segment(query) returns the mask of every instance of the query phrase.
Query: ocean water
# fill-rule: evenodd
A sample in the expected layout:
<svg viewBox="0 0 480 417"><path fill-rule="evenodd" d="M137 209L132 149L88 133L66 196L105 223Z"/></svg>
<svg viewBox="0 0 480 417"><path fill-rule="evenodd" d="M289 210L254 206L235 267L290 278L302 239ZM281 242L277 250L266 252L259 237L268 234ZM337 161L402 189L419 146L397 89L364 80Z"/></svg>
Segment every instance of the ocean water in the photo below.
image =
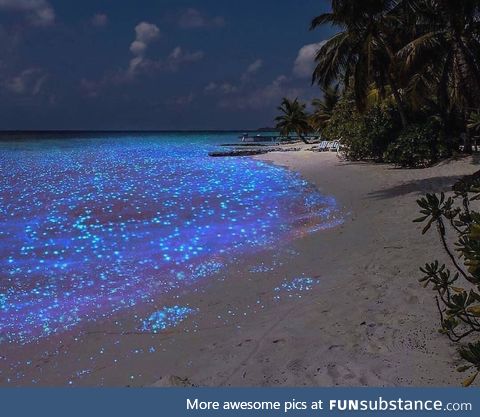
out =
<svg viewBox="0 0 480 417"><path fill-rule="evenodd" d="M298 175L285 169L248 158L209 158L208 152L217 148L219 144L236 140L236 133L172 133L135 135L90 135L83 137L29 139L0 142L0 341L23 344L79 326L82 322L103 319L114 313L213 276L243 254L279 245L284 241L324 228L332 227L342 221L335 198L322 195Z"/></svg>

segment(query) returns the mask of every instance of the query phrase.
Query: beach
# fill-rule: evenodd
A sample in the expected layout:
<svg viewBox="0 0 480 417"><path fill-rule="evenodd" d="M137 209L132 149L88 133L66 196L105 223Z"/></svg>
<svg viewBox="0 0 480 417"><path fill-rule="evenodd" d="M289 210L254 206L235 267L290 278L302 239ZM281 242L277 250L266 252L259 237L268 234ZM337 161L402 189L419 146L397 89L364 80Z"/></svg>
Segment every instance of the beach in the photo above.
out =
<svg viewBox="0 0 480 417"><path fill-rule="evenodd" d="M434 232L422 237L420 225L411 222L418 214L417 198L424 193L446 191L462 176L477 171L472 158L443 162L431 168L416 170L395 169L391 165L343 162L333 153L292 152L270 154L257 157L299 172L324 193L335 195L348 214L343 225L298 240L292 244L300 254L294 262L284 266L269 278L274 279L275 274L291 274L300 268L320 277L321 284L303 298L276 305L249 320L240 333L228 328L211 329L203 347L194 347L194 342L178 356L177 364L184 384L220 386L458 386L460 378L455 369L455 346L438 333L439 321L432 291L423 289L418 282L420 265L436 259L446 262L438 239ZM157 382L157 386L182 384L181 380L166 376ZM187 358L194 358L197 365L187 369L180 364ZM241 289L234 286L231 292L236 299Z"/></svg>
<svg viewBox="0 0 480 417"><path fill-rule="evenodd" d="M447 191L457 179L477 171L472 157L445 161L431 168L414 170L396 169L392 165L342 161L335 152L310 152L307 145L299 145L303 150L292 152L273 152L253 158L290 170L325 196L335 197L340 221L312 232L310 227L299 228L305 233L287 238L283 235L264 247L251 248L244 241L240 256L218 255L207 265L224 264L224 268L203 271L210 278L194 281L170 293L160 294L126 308L82 322L73 327L22 345L6 344L2 356L2 383L10 385L79 386L355 386L458 386L460 382L454 345L438 333L439 321L432 290L421 288L419 267L436 259L448 263L434 230L422 237L420 225L411 221L418 216L417 198L425 193ZM148 324L166 327L142 329L138 326ZM168 320L157 315L166 311ZM151 323L144 320L149 317L158 318Z"/></svg>
<svg viewBox="0 0 480 417"><path fill-rule="evenodd" d="M57 0L0 0L4 49L0 133L0 277L0 388L53 387L135 388L194 387L471 387L480 382L480 71L480 2L361 2L357 1L305 2L292 8L291 2L205 2L194 5L175 2L161 7L152 0L136 2L134 7L94 4L70 9Z"/></svg>

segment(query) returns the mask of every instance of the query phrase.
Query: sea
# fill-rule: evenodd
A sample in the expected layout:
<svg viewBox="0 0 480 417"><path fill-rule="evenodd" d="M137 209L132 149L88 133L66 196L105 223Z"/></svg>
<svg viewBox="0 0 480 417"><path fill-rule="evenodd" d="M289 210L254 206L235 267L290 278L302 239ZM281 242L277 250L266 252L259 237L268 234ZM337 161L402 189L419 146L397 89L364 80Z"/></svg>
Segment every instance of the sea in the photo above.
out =
<svg viewBox="0 0 480 417"><path fill-rule="evenodd" d="M220 144L236 142L241 132L165 132L159 133L91 132L87 133L46 133L7 138L0 141L0 343L28 344L49 336L71 330L85 322L103 319L156 297L208 281L233 260L266 248L275 248L290 240L335 226L343 220L335 197L322 194L297 173L282 167L248 157L212 158L207 153L220 149Z"/></svg>

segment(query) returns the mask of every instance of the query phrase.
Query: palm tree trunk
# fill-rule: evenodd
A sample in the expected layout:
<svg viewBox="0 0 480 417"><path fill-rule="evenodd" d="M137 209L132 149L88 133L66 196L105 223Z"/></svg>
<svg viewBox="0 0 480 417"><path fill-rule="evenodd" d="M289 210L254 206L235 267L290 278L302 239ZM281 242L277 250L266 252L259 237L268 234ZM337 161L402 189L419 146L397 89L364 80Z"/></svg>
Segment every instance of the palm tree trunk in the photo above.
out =
<svg viewBox="0 0 480 417"><path fill-rule="evenodd" d="M404 128L407 126L408 122L407 118L404 104L399 92L399 90L395 78L392 73L392 69L391 67L395 62L395 55L389 45L382 41L382 43L389 57L390 61L390 68L386 69L388 83L389 83L393 93L395 101L397 105L401 120L402 126Z"/></svg>

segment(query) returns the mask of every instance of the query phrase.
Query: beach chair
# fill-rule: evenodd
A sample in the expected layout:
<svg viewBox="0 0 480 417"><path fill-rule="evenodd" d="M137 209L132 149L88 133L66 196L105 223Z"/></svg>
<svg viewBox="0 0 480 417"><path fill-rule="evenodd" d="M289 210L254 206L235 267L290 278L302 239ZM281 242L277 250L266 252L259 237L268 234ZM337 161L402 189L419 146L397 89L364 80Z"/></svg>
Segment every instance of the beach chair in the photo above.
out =
<svg viewBox="0 0 480 417"><path fill-rule="evenodd" d="M314 147L313 150L316 152L320 152L324 150L325 145L326 141L322 141L319 145Z"/></svg>
<svg viewBox="0 0 480 417"><path fill-rule="evenodd" d="M339 141L333 141L329 149L330 151L334 152L338 152L340 145Z"/></svg>

